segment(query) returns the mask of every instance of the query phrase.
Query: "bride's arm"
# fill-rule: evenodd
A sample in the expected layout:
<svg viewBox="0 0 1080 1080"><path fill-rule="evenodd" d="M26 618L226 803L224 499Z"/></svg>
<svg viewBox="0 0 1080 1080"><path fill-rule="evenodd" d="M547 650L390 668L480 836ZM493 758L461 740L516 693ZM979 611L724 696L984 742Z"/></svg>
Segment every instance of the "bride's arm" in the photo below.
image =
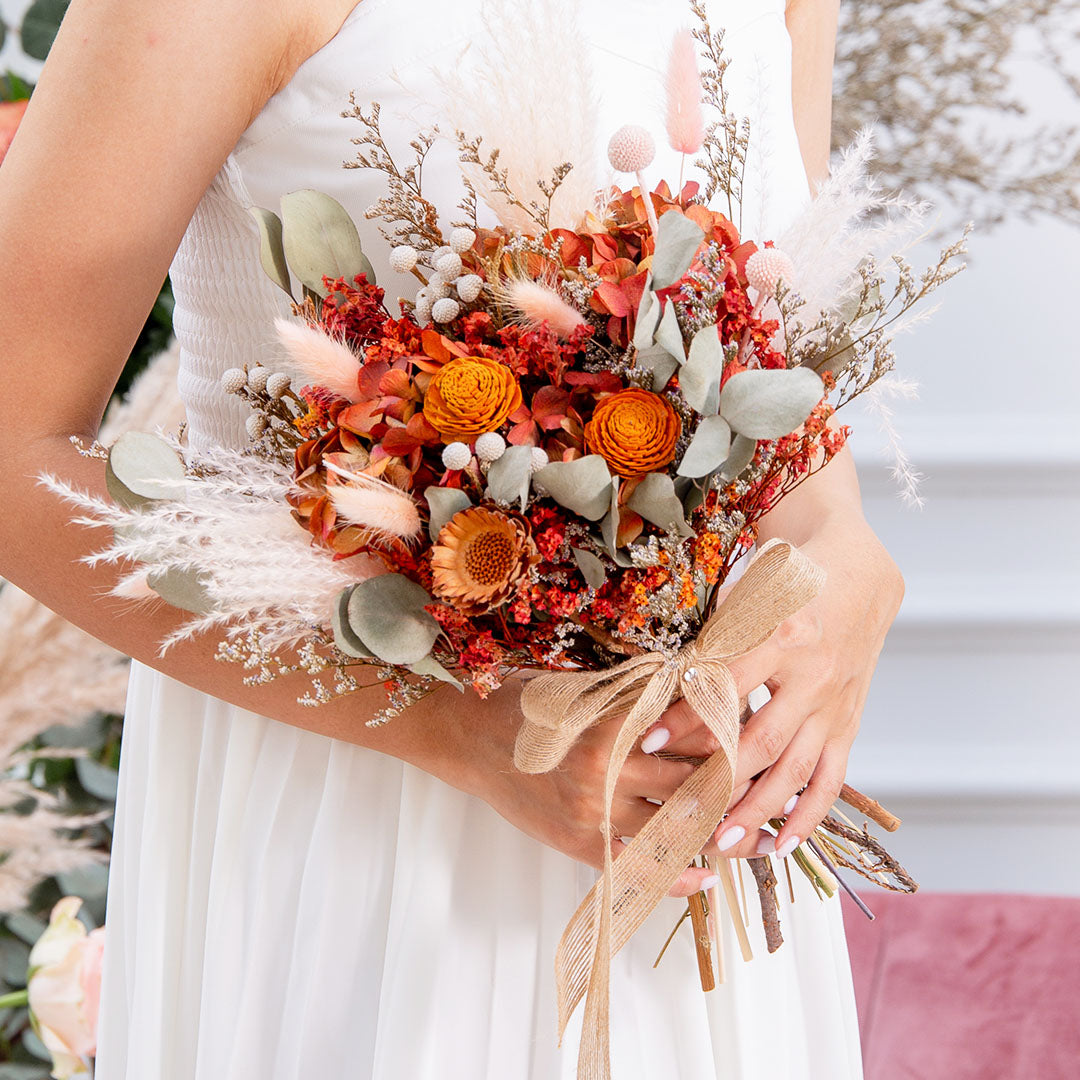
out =
<svg viewBox="0 0 1080 1080"><path fill-rule="evenodd" d="M813 187L827 175L831 138L832 98L832 80L840 0L789 0L785 17L792 44L792 92L795 126L808 177Z"/></svg>
<svg viewBox="0 0 1080 1080"><path fill-rule="evenodd" d="M608 732L600 725L549 775L529 777L511 768L513 741L520 716L513 684L481 701L470 694L466 708L445 688L378 729L363 724L383 703L378 688L311 710L297 705L298 686L287 679L257 687L244 686L240 667L216 662L217 634L177 646L161 659L156 648L181 617L164 605L135 607L109 597L117 569L87 567L81 560L102 543L100 533L70 524L68 508L34 482L46 470L105 498L103 463L78 456L68 439L74 433L92 440L114 383L151 306L197 202L247 124L302 61L334 31L326 0L184 0L73 0L16 139L0 170L0 399L6 404L0 424L0 574L112 646L204 692L278 720L391 754L484 799L521 830L575 857L598 866L603 857L599 833ZM616 825L625 836L635 834L656 808L645 799L666 799L688 773L684 763L660 763L637 751L619 783ZM692 891L705 871L688 871L681 891ZM352 5L342 0L338 23Z"/></svg>

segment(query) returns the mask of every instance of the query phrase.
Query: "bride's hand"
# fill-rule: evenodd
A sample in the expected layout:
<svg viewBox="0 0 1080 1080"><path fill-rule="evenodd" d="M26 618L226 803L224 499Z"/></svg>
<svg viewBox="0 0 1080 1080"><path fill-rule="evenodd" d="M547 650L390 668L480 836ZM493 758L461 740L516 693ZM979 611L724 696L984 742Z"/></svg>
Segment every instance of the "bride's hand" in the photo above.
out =
<svg viewBox="0 0 1080 1080"><path fill-rule="evenodd" d="M761 647L730 663L741 697L763 683L770 689L772 699L751 717L740 736L734 792L727 815L704 850L738 858L774 851L774 837L760 828L771 818L788 815L775 841L776 854L787 855L819 825L838 796L877 658L904 593L901 574L875 535L860 517L818 532L799 546L827 572L827 580L818 598L782 625ZM719 744L681 701L647 733L643 742L647 750L692 756L713 753Z"/></svg>
<svg viewBox="0 0 1080 1080"><path fill-rule="evenodd" d="M602 831L604 784L610 751L622 720L618 718L597 724L583 733L558 767L546 773L533 775L520 772L512 764L514 741L522 718L510 684L490 700L480 725L474 716L470 723L475 751L467 780L458 784L484 800L521 831L579 861L600 868L604 857ZM659 807L648 799L666 801L692 772L694 765L662 759L634 747L619 775L612 808L612 823L616 836L634 837ZM700 868L687 868L669 894L685 897L707 886L710 872ZM626 848L618 838L610 842L616 859Z"/></svg>

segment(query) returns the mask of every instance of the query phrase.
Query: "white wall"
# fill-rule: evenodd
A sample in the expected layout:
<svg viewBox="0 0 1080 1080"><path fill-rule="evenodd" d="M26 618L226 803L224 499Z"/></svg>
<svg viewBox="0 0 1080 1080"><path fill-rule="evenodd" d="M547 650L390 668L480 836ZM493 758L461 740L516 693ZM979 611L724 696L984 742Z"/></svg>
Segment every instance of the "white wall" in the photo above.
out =
<svg viewBox="0 0 1080 1080"><path fill-rule="evenodd" d="M889 844L927 888L1013 890L1080 894L1080 708L1072 681L1080 675L1080 353L1076 329L1080 229L1014 224L972 241L973 266L940 293L944 309L901 345L901 370L922 383L921 401L898 410L909 453L926 476L924 510L904 509L880 459L873 421L851 415L868 515L905 572L908 588L905 604L884 651L849 770L850 780L904 817L905 825ZM33 78L38 68L17 53L17 35L10 35L0 63ZM1044 75L1034 60L1018 73L1045 112ZM0 11L15 26L30 0L0 0Z"/></svg>

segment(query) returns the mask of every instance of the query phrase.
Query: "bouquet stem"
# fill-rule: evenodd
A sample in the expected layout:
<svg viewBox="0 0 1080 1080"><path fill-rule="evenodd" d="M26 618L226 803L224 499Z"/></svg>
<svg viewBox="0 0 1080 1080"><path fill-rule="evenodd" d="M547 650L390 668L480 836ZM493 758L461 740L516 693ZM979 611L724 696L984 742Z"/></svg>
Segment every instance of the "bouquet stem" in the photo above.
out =
<svg viewBox="0 0 1080 1080"><path fill-rule="evenodd" d="M706 992L713 990L716 985L711 953L712 944L708 929L704 892L697 892L688 898L690 914L693 929L697 961L702 990Z"/></svg>
<svg viewBox="0 0 1080 1080"><path fill-rule="evenodd" d="M845 783L842 787L840 795L841 800L868 817L881 827L890 832L896 831L902 823L900 819L885 809L880 803Z"/></svg>
<svg viewBox="0 0 1080 1080"><path fill-rule="evenodd" d="M763 926L765 932L767 947L770 954L778 950L784 942L779 923L779 905L775 890L777 883L770 856L748 859L752 873L757 883Z"/></svg>

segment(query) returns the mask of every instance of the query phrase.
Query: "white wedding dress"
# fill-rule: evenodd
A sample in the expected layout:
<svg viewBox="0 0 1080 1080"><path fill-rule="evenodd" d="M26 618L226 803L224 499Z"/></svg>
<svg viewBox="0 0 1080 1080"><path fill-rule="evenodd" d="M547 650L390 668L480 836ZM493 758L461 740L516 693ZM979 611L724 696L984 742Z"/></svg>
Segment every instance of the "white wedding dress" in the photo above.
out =
<svg viewBox="0 0 1080 1080"><path fill-rule="evenodd" d="M391 757L247 713L135 664L131 676L110 886L97 1080L556 1080L574 1077L581 1009L557 1048L553 959L561 931L597 874L520 833L488 806ZM456 64L478 29L478 0L363 0L328 44L306 61L245 132L198 208L171 270L191 443L243 442L244 408L217 387L221 370L274 357L272 318L288 306L260 269L250 204L276 209L281 194L307 186L333 194L355 217L390 304L410 286L386 266L387 246L362 214L383 191L381 174L343 169L358 122L340 117L352 89L361 105L380 100L387 140L404 152L417 123L415 92L435 94L432 70ZM700 991L689 925L683 927L657 970L652 962L685 903L667 898L614 961L611 1021L614 1080L851 1080L861 1076L858 1030L839 901L821 902L795 872L796 904L779 889L784 947L766 954L751 876L747 872L754 960L744 964L725 917L726 982L708 995ZM707 5L716 28L725 27L733 110L751 119L755 150L749 162L744 221L747 236L774 236L808 197L790 107L790 47L781 0L713 0ZM672 31L692 20L684 0L577 0L595 68L602 138L626 122L645 123L662 139L660 74ZM424 171L429 197L448 207L458 200L450 149ZM650 177L677 177L678 161L661 153ZM555 45L543 69L558 79L561 58ZM447 695L446 708L468 708L467 702Z"/></svg>

